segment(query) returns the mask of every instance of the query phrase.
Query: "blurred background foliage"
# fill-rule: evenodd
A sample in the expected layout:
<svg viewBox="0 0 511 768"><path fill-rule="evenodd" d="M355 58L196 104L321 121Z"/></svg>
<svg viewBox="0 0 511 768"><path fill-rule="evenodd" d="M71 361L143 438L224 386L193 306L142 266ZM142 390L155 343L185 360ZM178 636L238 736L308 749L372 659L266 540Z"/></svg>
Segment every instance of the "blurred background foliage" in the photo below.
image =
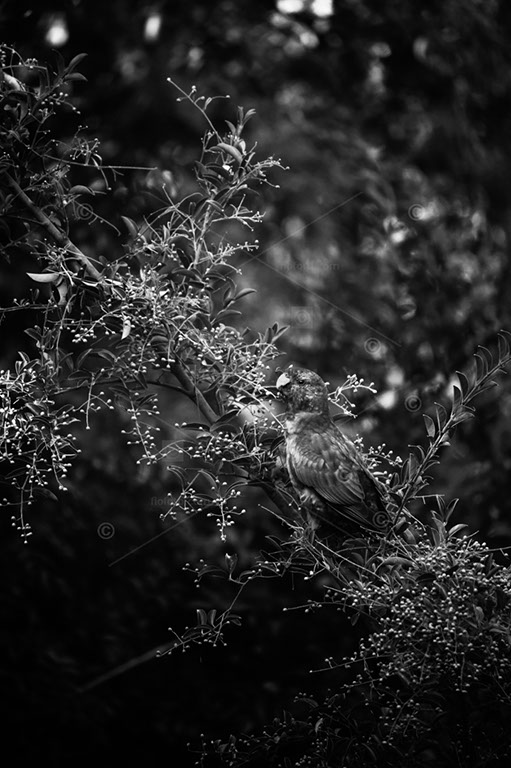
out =
<svg viewBox="0 0 511 768"><path fill-rule="evenodd" d="M109 188L94 180L100 216L121 228L121 214L137 220L161 206L161 187L174 198L187 194L204 127L189 105L177 103L168 76L187 91L194 83L205 96L230 95L212 105L214 120L231 119L237 104L258 113L246 129L262 155L278 156L289 169L277 179L280 187L264 192L265 219L253 236L260 240L257 253L239 260L243 284L259 291L244 301L243 323L258 331L277 321L291 327L278 343L288 359L315 369L336 386L351 372L375 382L378 395L360 394L358 421L344 427L363 434L366 446L384 443L399 454L425 438L421 413L447 396L454 370L466 370L477 345L493 346L498 329L511 329L511 170L509 101L511 96L511 6L503 0L451 0L418 6L401 0L194 0L175 2L58 0L42 3L0 2L1 39L27 56L51 62L56 48L66 60L83 51L89 55L81 67L89 83L75 83L72 98L90 137L99 137L104 164L123 166ZM26 759L47 753L55 764L76 758L138 756L149 763L163 754L182 765L194 763L185 743L261 727L300 691L324 690L334 678L309 674L328 654L349 652L356 642L355 628L325 614L307 622L301 612L282 613L282 607L302 604L318 586L280 581L255 581L244 595L242 628L232 629L229 646L135 663L171 639L167 627L193 623L195 608L212 608L232 598L223 583L197 589L182 565L236 551L246 563L278 529L258 496L222 546L212 525L197 519L163 534L159 517L171 480L163 467L142 472L133 453L118 437L119 425L113 417L99 419L72 474L71 493L57 504L44 498L30 516L35 535L25 548L4 519L2 542L2 683L11 733ZM476 419L463 425L437 473L434 490L461 499L455 518L497 547L511 542L511 389L504 378L500 387L481 397ZM85 252L116 254L122 247L115 230L95 218L76 222L73 239ZM23 291L23 264L2 266L1 304ZM2 327L1 352L3 366L21 342L12 320ZM90 688L88 683L130 661L132 667ZM111 538L101 539L97 527L106 522L114 528ZM169 424L182 416L169 401Z"/></svg>

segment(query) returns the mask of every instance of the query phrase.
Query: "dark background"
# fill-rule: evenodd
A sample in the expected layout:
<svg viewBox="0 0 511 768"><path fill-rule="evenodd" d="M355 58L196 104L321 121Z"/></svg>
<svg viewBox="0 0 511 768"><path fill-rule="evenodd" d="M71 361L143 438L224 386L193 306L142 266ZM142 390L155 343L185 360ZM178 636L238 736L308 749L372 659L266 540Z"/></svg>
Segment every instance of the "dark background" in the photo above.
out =
<svg viewBox="0 0 511 768"><path fill-rule="evenodd" d="M51 63L56 47L67 60L81 51L89 55L80 68L90 82L75 84L73 95L88 135L99 137L104 164L140 167L124 171L97 204L100 215L118 224L122 214L136 218L152 209L152 193L163 178L179 193L186 189L204 130L197 113L177 101L167 76L187 91L194 83L204 95L231 95L213 106L214 119L232 119L237 104L257 111L247 130L260 154L280 157L289 170L273 177L280 187L264 192L259 254L245 261L242 281L259 292L245 301L244 323L259 331L275 321L291 326L280 346L290 359L315 369L336 385L352 372L375 382L378 396L359 395L357 428L369 446L383 443L404 456L407 445L425 441L421 412L446 397L454 370L466 370L478 343L493 348L499 328L511 329L510 186L511 7L506 1L447 0L418 5L401 0L339 0L333 3L263 0L156 2L76 0L57 3L0 3L1 40L42 61ZM166 533L159 519L169 482L164 466L143 472L119 436L119 419L101 419L83 439L83 454L72 473L69 493L57 503L42 500L29 514L34 534L25 547L5 515L2 537L1 685L5 723L22 762L47 757L55 764L140 758L150 765L164 758L178 765L193 764L200 741L259 728L290 705L298 691L319 692L335 686L336 676L308 673L330 655L342 656L356 641L355 630L336 615L283 612L282 607L301 605L318 587L285 580L253 583L238 606L244 624L229 631L227 648L201 648L139 663L184 627L194 623L195 609L221 606L232 597L225 584L209 580L198 590L184 565L236 551L247 566L277 528L257 497L225 546L207 521L196 519ZM511 542L510 435L511 392L507 379L481 398L476 419L463 426L437 473L433 491L461 497L456 519L498 547ZM122 253L122 238L96 221L77 223L73 240L92 253ZM2 359L10 362L14 337L2 330ZM101 675L131 662L130 668L100 683ZM101 538L97 528L105 522L113 526L111 538ZM169 403L169 424L177 420Z"/></svg>

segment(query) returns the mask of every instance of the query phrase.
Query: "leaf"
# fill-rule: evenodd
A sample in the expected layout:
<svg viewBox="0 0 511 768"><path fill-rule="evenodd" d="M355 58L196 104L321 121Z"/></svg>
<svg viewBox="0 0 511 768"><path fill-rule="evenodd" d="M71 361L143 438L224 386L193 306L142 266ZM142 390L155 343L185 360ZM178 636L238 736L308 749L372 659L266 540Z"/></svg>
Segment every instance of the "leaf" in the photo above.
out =
<svg viewBox="0 0 511 768"><path fill-rule="evenodd" d="M243 155L236 148L231 145L222 142L217 145L217 148L221 149L229 154L240 164L243 162Z"/></svg>
<svg viewBox="0 0 511 768"><path fill-rule="evenodd" d="M440 432L443 428L443 427L447 420L447 412L443 405L435 402L436 409L436 413L435 413L438 429Z"/></svg>
<svg viewBox="0 0 511 768"><path fill-rule="evenodd" d="M191 267L181 268L174 269L173 274L186 277L192 284L203 286L204 282L202 276L197 269Z"/></svg>
<svg viewBox="0 0 511 768"><path fill-rule="evenodd" d="M369 754L372 760L376 765L377 762L377 758L376 754L367 743L363 742L362 741L362 745Z"/></svg>
<svg viewBox="0 0 511 768"><path fill-rule="evenodd" d="M227 553L225 555L225 559L229 574L230 578L231 577L236 567L238 559L238 558L237 554L231 555Z"/></svg>
<svg viewBox="0 0 511 768"><path fill-rule="evenodd" d="M476 367L478 378L483 378L488 374L489 370L489 365L492 360L491 354L487 348L483 347L479 347L479 350L474 356L476 360Z"/></svg>
<svg viewBox="0 0 511 768"><path fill-rule="evenodd" d="M411 680L405 673L400 670L396 670L396 672L397 676L401 679L406 686L410 686L411 684Z"/></svg>
<svg viewBox="0 0 511 768"><path fill-rule="evenodd" d="M460 406L462 402L462 394L461 390L458 386L454 385L453 386L453 402L454 408L456 408Z"/></svg>
<svg viewBox="0 0 511 768"><path fill-rule="evenodd" d="M205 172L212 172L217 174L224 180L231 182L232 177L231 173L227 169L220 165L216 164L208 164L206 167Z"/></svg>
<svg viewBox="0 0 511 768"><path fill-rule="evenodd" d="M124 317L123 320L123 324L122 331L121 340L123 340L129 336L131 331L131 327L132 327L130 318L128 317Z"/></svg>
<svg viewBox="0 0 511 768"><path fill-rule="evenodd" d="M73 57L69 63L68 62L67 69L66 67L67 72L72 72L78 65L78 64L86 58L88 54L86 53L80 53Z"/></svg>
<svg viewBox="0 0 511 768"><path fill-rule="evenodd" d="M245 288L247 289L243 289L237 293L232 297L231 302L231 303L240 299L246 296L257 292L256 289L250 288Z"/></svg>
<svg viewBox="0 0 511 768"><path fill-rule="evenodd" d="M289 326L285 325L280 327L276 324L272 327L272 331L274 329L272 340L275 341L279 338L288 330Z"/></svg>
<svg viewBox="0 0 511 768"><path fill-rule="evenodd" d="M3 71L1 71L2 80L14 91L23 91L24 87L22 83L16 78Z"/></svg>
<svg viewBox="0 0 511 768"><path fill-rule="evenodd" d="M66 297L69 291L70 286L68 282L63 281L54 288L54 290L58 296L58 306L61 306L66 303Z"/></svg>
<svg viewBox="0 0 511 768"><path fill-rule="evenodd" d="M83 364L83 363L89 354L94 351L92 348L87 348L89 349L84 350L78 357L76 361L76 366L77 368L81 368Z"/></svg>
<svg viewBox="0 0 511 768"><path fill-rule="evenodd" d="M217 609L211 609L208 613L207 617L208 623L212 626L214 626L214 622L217 614Z"/></svg>
<svg viewBox="0 0 511 768"><path fill-rule="evenodd" d="M220 181L219 177L213 173L211 173L206 170L202 175L202 179L208 182L219 190L225 191L229 187L224 183L219 183ZM217 194L218 197L218 191Z"/></svg>
<svg viewBox="0 0 511 768"><path fill-rule="evenodd" d="M26 274L33 280L40 283L49 283L56 282L61 276L61 274L57 272L37 273L33 273L27 272Z"/></svg>
<svg viewBox="0 0 511 768"><path fill-rule="evenodd" d="M26 335L38 342L40 342L39 341L41 337L40 329L36 330L35 328L29 328L24 331Z"/></svg>
<svg viewBox="0 0 511 768"><path fill-rule="evenodd" d="M184 267L188 267L192 260L192 256L186 252L183 248L179 248L177 251L177 255Z"/></svg>
<svg viewBox="0 0 511 768"><path fill-rule="evenodd" d="M129 233L133 238L137 237L139 232L139 228L133 220L128 217L121 215L121 219L122 219Z"/></svg>
<svg viewBox="0 0 511 768"><path fill-rule="evenodd" d="M436 428L434 420L427 414L423 414L424 421L426 426L427 436L432 439L436 436Z"/></svg>
<svg viewBox="0 0 511 768"><path fill-rule="evenodd" d="M455 498L450 501L447 505L444 512L444 519L446 523L450 518L454 511L459 501L459 499Z"/></svg>
<svg viewBox="0 0 511 768"><path fill-rule="evenodd" d="M197 621L198 625L204 625L208 624L208 616L205 610L200 608L196 610L197 616Z"/></svg>
<svg viewBox="0 0 511 768"><path fill-rule="evenodd" d="M403 565L410 566L414 563L408 558L397 556L393 556L386 558L382 561L381 561L380 565Z"/></svg>
<svg viewBox="0 0 511 768"><path fill-rule="evenodd" d="M73 195L84 194L94 194L93 190L83 185L76 185L72 187L71 187L69 191L69 194Z"/></svg>
<svg viewBox="0 0 511 768"><path fill-rule="evenodd" d="M432 520L432 524L430 527L430 531L432 543L436 546L438 546L445 541L445 525L439 520L434 516Z"/></svg>
<svg viewBox="0 0 511 768"><path fill-rule="evenodd" d="M453 536L460 531L468 527L468 525L466 524L461 523L456 525L449 529L449 535Z"/></svg>
<svg viewBox="0 0 511 768"><path fill-rule="evenodd" d="M324 718L322 717L320 717L315 724L314 729L315 733L317 734L319 731L324 722Z"/></svg>
<svg viewBox="0 0 511 768"><path fill-rule="evenodd" d="M64 76L64 80L67 81L78 81L87 82L87 79L83 74L76 72L75 73L71 73Z"/></svg>
<svg viewBox="0 0 511 768"><path fill-rule="evenodd" d="M413 449L415 452L414 454L410 454L410 467L415 471L420 463L422 463L425 459L425 453L422 447L418 445L410 445L409 447Z"/></svg>
<svg viewBox="0 0 511 768"><path fill-rule="evenodd" d="M66 69L65 65L65 61L61 53L57 50L55 50L55 57L57 65L57 71L59 76L61 76L65 73Z"/></svg>
<svg viewBox="0 0 511 768"><path fill-rule="evenodd" d="M459 381L462 393L465 399L470 389L470 383L467 377L462 372L456 371Z"/></svg>
<svg viewBox="0 0 511 768"><path fill-rule="evenodd" d="M247 111L244 115L242 121L244 126L256 113L256 110L252 108L252 109L247 110Z"/></svg>
<svg viewBox="0 0 511 768"><path fill-rule="evenodd" d="M417 577L417 583L422 584L431 584L436 578L435 573L428 571L424 571L419 573Z"/></svg>
<svg viewBox="0 0 511 768"><path fill-rule="evenodd" d="M232 409L227 411L215 421L213 426L217 426L225 424L229 422L234 418L238 416L239 412L238 409Z"/></svg>
<svg viewBox="0 0 511 768"><path fill-rule="evenodd" d="M109 350L103 349L96 349L91 351L96 355L105 359L114 364L117 362L117 356Z"/></svg>
<svg viewBox="0 0 511 768"><path fill-rule="evenodd" d="M453 427L458 425L473 418L474 418L475 414L473 409L465 405L465 410L460 413L456 415ZM450 429L445 437L449 440L451 430ZM495 386L497 382L491 382L489 386ZM479 393L485 390L480 389L479 388ZM488 386L484 389L489 388Z"/></svg>
<svg viewBox="0 0 511 768"><path fill-rule="evenodd" d="M226 318L231 318L242 315L242 312L232 309L223 309L219 311L214 320L215 323L223 322Z"/></svg>
<svg viewBox="0 0 511 768"><path fill-rule="evenodd" d="M58 502L59 498L50 490L46 488L34 488L34 492L36 496L50 500L54 502Z"/></svg>

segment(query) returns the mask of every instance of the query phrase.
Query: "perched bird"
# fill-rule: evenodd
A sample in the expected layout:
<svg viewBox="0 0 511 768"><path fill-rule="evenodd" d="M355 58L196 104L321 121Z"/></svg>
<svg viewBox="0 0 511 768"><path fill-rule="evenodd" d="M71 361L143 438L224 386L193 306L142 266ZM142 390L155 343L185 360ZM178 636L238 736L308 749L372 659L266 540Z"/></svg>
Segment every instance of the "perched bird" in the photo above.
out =
<svg viewBox="0 0 511 768"><path fill-rule="evenodd" d="M325 525L349 536L361 528L384 531L390 526L390 518L384 503L385 488L370 472L360 451L337 427L330 415L327 388L320 376L309 370L291 366L277 379L276 386L279 397L286 403L285 426L286 464L291 481L315 529Z"/></svg>

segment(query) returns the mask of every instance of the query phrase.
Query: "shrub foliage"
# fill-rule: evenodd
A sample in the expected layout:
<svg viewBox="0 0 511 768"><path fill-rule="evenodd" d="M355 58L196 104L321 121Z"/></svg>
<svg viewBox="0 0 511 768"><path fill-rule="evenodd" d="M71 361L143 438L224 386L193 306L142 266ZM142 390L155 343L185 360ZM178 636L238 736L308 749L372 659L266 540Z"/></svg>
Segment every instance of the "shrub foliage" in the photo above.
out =
<svg viewBox="0 0 511 768"><path fill-rule="evenodd" d="M404 462L386 455L383 448L369 451L368 461L386 483L393 507L395 525L383 536L366 531L334 548L310 534L282 466L281 425L272 405L271 364L279 354L276 342L285 329L274 325L261 335L241 327L239 302L252 291L244 282L234 257L257 251L252 231L260 219L258 192L271 182L271 172L282 167L276 158L258 159L257 148L246 144L243 131L253 112L238 109L236 120L219 129L210 116L211 99L169 83L204 120L205 133L189 191L179 196L162 181L160 208L138 221L104 222L94 207L99 197L109 192L121 169L103 167L99 144L78 127L72 89L85 78L76 70L83 56L58 61L54 70L3 46L0 60L2 255L10 266L25 265L21 291L0 310L3 323L16 314L29 343L0 373L0 465L6 490L3 503L13 509L13 522L25 539L31 533L28 508L38 494L62 495L85 428L93 428L104 409L119 412L126 441L139 452L139 464L167 464L174 480L167 516L177 521L199 513L216 519L221 540L228 541L229 529L245 511L244 496L257 487L259 511L277 517L283 534L247 568L240 570L235 554L226 554L224 562L191 564L198 581L219 575L235 586L235 597L226 610L197 610L197 625L176 634L167 652L199 643L223 643L225 628L240 621L235 602L252 580L292 574L323 584L323 596L304 607L309 622L317 609L343 611L364 627L358 649L350 658L326 658L325 670L343 670L343 682L322 702L305 697L260 735L204 744L201 760L237 766L442 765L489 766L508 755L507 723L510 713L511 582L509 568L486 545L463 533L464 525L449 526L454 503L426 493L430 473L459 424L473 416L472 400L491 385L511 359L507 334L501 333L495 355L481 348L473 371L458 374L458 382L425 420L425 446L413 446ZM122 254L110 257L76 246L72 233L82 225L109 226L123 242ZM168 397L190 402L198 416L168 429L162 414ZM350 413L349 391L368 386L353 376L331 396Z"/></svg>

